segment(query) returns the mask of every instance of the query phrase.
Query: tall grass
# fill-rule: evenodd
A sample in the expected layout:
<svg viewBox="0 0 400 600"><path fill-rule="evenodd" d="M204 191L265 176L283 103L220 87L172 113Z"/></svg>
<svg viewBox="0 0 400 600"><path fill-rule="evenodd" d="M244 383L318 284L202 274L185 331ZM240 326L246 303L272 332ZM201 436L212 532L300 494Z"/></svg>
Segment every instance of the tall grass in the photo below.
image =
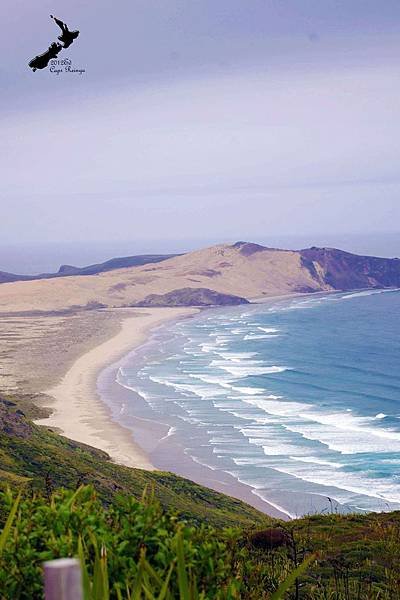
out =
<svg viewBox="0 0 400 600"><path fill-rule="evenodd" d="M165 513L151 494L145 494L140 502L130 497L120 498L110 507L100 504L92 487L83 487L73 493L65 490L54 493L48 497L39 495L13 497L11 493L0 494L0 513L3 517L3 527L0 534L0 600L35 600L43 597L42 566L44 561L67 557L78 557L81 562L84 600L237 600L281 600L285 598L324 600L387 600L400 597L398 570L400 563L400 539L398 522L360 517L341 517L337 515L306 520L288 525L293 544L273 550L258 550L252 546L246 533L240 529L217 530L207 525L192 525L172 514ZM338 547L334 558L330 555L332 539ZM379 549L379 555L372 561L372 549ZM346 554L348 542L351 552Z"/></svg>

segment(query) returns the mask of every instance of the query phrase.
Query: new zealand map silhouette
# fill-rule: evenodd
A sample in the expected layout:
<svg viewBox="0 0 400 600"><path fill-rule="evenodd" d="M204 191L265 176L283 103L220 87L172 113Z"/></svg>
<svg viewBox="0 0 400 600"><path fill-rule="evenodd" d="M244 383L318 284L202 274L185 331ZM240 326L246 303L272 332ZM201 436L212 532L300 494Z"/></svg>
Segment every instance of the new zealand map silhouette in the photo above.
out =
<svg viewBox="0 0 400 600"><path fill-rule="evenodd" d="M38 69L43 69L47 67L51 59L56 58L61 50L69 47L79 35L79 30L70 31L67 25L62 21L52 15L49 15L61 29L61 35L57 37L61 43L55 42L51 43L48 49L43 54L35 56L28 64L29 66L34 72Z"/></svg>

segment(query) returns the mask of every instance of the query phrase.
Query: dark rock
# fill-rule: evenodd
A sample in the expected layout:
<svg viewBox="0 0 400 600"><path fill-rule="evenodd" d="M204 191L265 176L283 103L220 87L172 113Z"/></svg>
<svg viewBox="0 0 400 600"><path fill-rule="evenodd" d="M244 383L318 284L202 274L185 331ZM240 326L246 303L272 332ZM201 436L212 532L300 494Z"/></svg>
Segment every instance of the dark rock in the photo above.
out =
<svg viewBox="0 0 400 600"><path fill-rule="evenodd" d="M270 528L252 534L249 539L251 545L256 548L264 550L271 550L277 548L287 546L285 547L291 546L292 542L290 537L288 533L282 529L278 528Z"/></svg>
<svg viewBox="0 0 400 600"><path fill-rule="evenodd" d="M232 306L250 303L247 299L228 294L223 294L207 288L191 288L187 288L177 289L165 294L152 294L148 296L142 301L132 305L133 306L153 307L172 306Z"/></svg>

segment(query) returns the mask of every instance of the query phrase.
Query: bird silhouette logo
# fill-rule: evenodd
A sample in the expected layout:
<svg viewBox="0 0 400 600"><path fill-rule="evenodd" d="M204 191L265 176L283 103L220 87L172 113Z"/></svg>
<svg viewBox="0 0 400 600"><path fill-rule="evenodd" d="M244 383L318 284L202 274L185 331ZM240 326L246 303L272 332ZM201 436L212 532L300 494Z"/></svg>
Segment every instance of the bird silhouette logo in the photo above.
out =
<svg viewBox="0 0 400 600"><path fill-rule="evenodd" d="M43 53L34 57L27 65L35 72L38 69L43 69L47 67L51 59L57 58L58 55L61 50L69 48L78 37L80 32L78 30L70 31L69 27L64 22L53 15L50 16L61 30L61 35L56 38L60 41L51 43L47 50Z"/></svg>

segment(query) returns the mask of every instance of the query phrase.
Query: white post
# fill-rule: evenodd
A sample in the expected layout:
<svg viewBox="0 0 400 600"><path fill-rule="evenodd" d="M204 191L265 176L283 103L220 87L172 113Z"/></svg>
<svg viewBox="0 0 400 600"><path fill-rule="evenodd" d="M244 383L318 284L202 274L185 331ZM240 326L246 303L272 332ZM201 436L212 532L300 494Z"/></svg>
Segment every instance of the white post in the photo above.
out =
<svg viewBox="0 0 400 600"><path fill-rule="evenodd" d="M83 592L81 568L79 560L75 559L59 559L50 561L44 563L45 600L83 600Z"/></svg>

